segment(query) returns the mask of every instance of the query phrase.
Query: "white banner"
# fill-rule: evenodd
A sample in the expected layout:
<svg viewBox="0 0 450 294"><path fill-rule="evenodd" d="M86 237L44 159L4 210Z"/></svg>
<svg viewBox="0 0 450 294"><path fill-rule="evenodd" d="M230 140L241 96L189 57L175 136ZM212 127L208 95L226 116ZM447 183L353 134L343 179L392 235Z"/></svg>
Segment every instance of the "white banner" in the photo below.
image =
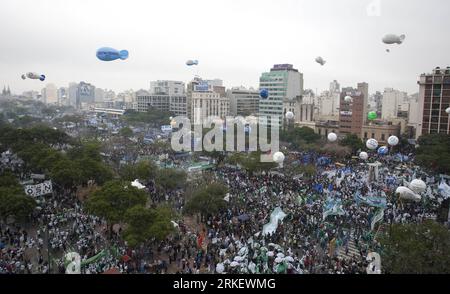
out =
<svg viewBox="0 0 450 294"><path fill-rule="evenodd" d="M25 193L30 196L35 197L41 196L52 193L52 185L51 181L45 181L45 182L35 185L29 185L25 186Z"/></svg>

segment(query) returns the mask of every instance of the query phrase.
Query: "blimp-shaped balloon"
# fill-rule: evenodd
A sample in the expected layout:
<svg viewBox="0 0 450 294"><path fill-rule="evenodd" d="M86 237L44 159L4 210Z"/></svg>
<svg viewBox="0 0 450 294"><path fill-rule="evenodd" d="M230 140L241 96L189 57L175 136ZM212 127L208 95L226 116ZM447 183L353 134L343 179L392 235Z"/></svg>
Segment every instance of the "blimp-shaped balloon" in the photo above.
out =
<svg viewBox="0 0 450 294"><path fill-rule="evenodd" d="M260 92L260 97L264 99L267 99L269 95L268 89L261 89Z"/></svg>
<svg viewBox="0 0 450 294"><path fill-rule="evenodd" d="M278 152L274 153L273 157L273 161L277 163L281 163L284 162L285 157L283 153L281 152Z"/></svg>
<svg viewBox="0 0 450 294"><path fill-rule="evenodd" d="M27 79L25 78L40 80L40 81L44 81L46 77L42 74L38 74L33 72L29 72L25 75L21 75L22 79Z"/></svg>
<svg viewBox="0 0 450 294"><path fill-rule="evenodd" d="M450 108L449 106L446 110L446 113L450 115Z"/></svg>
<svg viewBox="0 0 450 294"><path fill-rule="evenodd" d="M290 120L294 118L294 113L290 111L287 111L285 115L288 120Z"/></svg>
<svg viewBox="0 0 450 294"><path fill-rule="evenodd" d="M122 50L120 51L113 48L108 47L104 47L99 49L98 49L96 53L97 58L103 61L113 61L119 59L124 60L128 58L129 54L127 50Z"/></svg>
<svg viewBox="0 0 450 294"><path fill-rule="evenodd" d="M334 133L329 133L327 137L328 141L333 142L335 142L337 139L337 135Z"/></svg>
<svg viewBox="0 0 450 294"><path fill-rule="evenodd" d="M345 96L344 101L347 102L352 102L353 100L354 99L350 96Z"/></svg>
<svg viewBox="0 0 450 294"><path fill-rule="evenodd" d="M368 153L366 152L360 152L359 157L361 160L367 160L368 158Z"/></svg>
<svg viewBox="0 0 450 294"><path fill-rule="evenodd" d="M415 179L410 182L409 187L412 191L419 194L420 193L424 192L426 189L426 183L423 181L419 179Z"/></svg>
<svg viewBox="0 0 450 294"><path fill-rule="evenodd" d="M186 65L189 66L198 65L198 60L188 60L187 62L186 60Z"/></svg>
<svg viewBox="0 0 450 294"><path fill-rule="evenodd" d="M389 150L388 147L384 146L383 146L379 148L377 152L378 152L379 155L384 155L388 154Z"/></svg>
<svg viewBox="0 0 450 294"><path fill-rule="evenodd" d="M372 138L368 140L367 139L366 146L367 148L371 150L375 150L378 146L378 141Z"/></svg>
<svg viewBox="0 0 450 294"><path fill-rule="evenodd" d="M388 139L388 144L392 146L394 146L398 145L399 141L399 138L396 136L390 136Z"/></svg>
<svg viewBox="0 0 450 294"><path fill-rule="evenodd" d="M410 189L406 187L401 186L396 189L395 193L399 195L401 199L414 201L418 202L421 200L421 196L415 193Z"/></svg>
<svg viewBox="0 0 450 294"><path fill-rule="evenodd" d="M388 34L384 36L382 40L384 44L402 44L406 37L404 34L400 35L400 36L393 34Z"/></svg>
<svg viewBox="0 0 450 294"><path fill-rule="evenodd" d="M316 57L315 61L321 65L323 66L326 62L321 56L317 56L319 57Z"/></svg>

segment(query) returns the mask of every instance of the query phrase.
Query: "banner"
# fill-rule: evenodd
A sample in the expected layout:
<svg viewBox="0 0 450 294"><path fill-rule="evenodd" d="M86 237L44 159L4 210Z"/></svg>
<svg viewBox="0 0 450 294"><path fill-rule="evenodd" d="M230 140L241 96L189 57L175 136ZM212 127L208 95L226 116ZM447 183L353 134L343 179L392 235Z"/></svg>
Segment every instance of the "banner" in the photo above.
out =
<svg viewBox="0 0 450 294"><path fill-rule="evenodd" d="M323 220L325 220L327 216L332 215L344 215L345 213L342 206L342 200L340 199L336 199L328 198L323 211Z"/></svg>
<svg viewBox="0 0 450 294"><path fill-rule="evenodd" d="M439 193L444 197L444 199L450 198L450 186L446 184L444 180L441 180L440 185L439 183L438 189Z"/></svg>
<svg viewBox="0 0 450 294"><path fill-rule="evenodd" d="M29 185L25 186L25 193L30 196L35 197L42 196L47 194L51 194L53 192L52 188L52 184L51 181L46 181L42 183L35 185Z"/></svg>
<svg viewBox="0 0 450 294"><path fill-rule="evenodd" d="M374 207L382 208L386 208L387 204L387 202L386 198L373 196L362 196L360 192L361 191L357 191L354 196L355 201L357 205L360 205L361 203Z"/></svg>
<svg viewBox="0 0 450 294"><path fill-rule="evenodd" d="M384 214L384 210L383 208L379 208L372 217L370 221L371 225L371 230L372 232L374 228L376 224L376 223L382 220L383 220Z"/></svg>
<svg viewBox="0 0 450 294"><path fill-rule="evenodd" d="M270 222L264 225L263 227L262 234L264 235L273 234L276 230L278 226L278 222L283 220L286 216L286 214L282 211L280 207L278 207L274 209L270 216Z"/></svg>

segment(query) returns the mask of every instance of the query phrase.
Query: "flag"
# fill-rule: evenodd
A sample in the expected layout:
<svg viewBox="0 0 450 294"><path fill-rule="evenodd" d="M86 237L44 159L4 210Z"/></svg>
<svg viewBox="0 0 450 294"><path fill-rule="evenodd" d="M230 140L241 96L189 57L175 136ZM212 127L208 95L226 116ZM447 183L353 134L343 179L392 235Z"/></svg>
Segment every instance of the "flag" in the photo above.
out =
<svg viewBox="0 0 450 294"><path fill-rule="evenodd" d="M386 198L382 197L372 196L362 196L360 191L359 190L354 194L354 198L357 205L364 204L374 207L381 208L386 208L387 204L387 202Z"/></svg>
<svg viewBox="0 0 450 294"><path fill-rule="evenodd" d="M343 200L339 199L328 198L324 208L323 211L323 220L325 220L327 216L332 215L344 215L345 213L342 206L342 201Z"/></svg>
<svg viewBox="0 0 450 294"><path fill-rule="evenodd" d="M372 232L374 228L376 224L376 223L382 220L383 220L384 214L384 210L383 208L379 208L374 214L371 219L370 221L371 225L371 230Z"/></svg>

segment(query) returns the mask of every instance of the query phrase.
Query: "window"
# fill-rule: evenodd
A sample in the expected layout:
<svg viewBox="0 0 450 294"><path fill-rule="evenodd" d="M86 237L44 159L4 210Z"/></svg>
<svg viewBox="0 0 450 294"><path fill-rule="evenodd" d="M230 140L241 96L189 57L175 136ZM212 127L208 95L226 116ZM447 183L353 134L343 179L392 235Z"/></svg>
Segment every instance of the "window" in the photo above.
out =
<svg viewBox="0 0 450 294"><path fill-rule="evenodd" d="M367 139L367 132L364 132L364 139Z"/></svg>
<svg viewBox="0 0 450 294"><path fill-rule="evenodd" d="M385 134L382 134L381 136L381 140L384 141L385 141Z"/></svg>
<svg viewBox="0 0 450 294"><path fill-rule="evenodd" d="M372 132L371 138L375 138L375 134L373 133Z"/></svg>

